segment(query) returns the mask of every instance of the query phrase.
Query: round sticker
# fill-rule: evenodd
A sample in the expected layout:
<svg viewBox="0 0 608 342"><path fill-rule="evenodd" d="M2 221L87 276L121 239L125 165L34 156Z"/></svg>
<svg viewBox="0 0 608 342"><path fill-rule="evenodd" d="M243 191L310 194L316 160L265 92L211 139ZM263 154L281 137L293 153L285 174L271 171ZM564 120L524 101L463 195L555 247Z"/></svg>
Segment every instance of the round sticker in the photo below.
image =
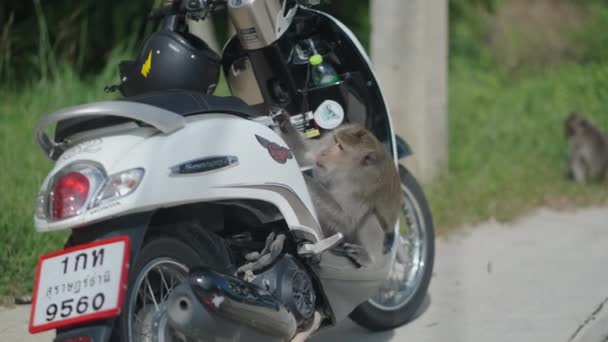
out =
<svg viewBox="0 0 608 342"><path fill-rule="evenodd" d="M337 127L343 122L344 118L344 110L342 106L337 102L332 100L326 100L318 107L314 113L314 119L318 126L321 128L329 130Z"/></svg>

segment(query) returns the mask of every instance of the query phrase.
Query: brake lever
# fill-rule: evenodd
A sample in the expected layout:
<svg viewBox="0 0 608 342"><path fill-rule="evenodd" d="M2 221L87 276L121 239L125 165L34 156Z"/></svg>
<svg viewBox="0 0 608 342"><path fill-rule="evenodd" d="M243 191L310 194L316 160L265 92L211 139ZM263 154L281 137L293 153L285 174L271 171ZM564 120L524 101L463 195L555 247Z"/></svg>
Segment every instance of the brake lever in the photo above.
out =
<svg viewBox="0 0 608 342"><path fill-rule="evenodd" d="M177 14L177 12L172 4L168 6L165 6L153 9L149 12L148 17L149 20L159 20L164 18L170 15Z"/></svg>
<svg viewBox="0 0 608 342"><path fill-rule="evenodd" d="M204 20L208 15L210 10L210 5L208 0L187 0L185 3L185 11L187 18L196 21L200 20Z"/></svg>
<svg viewBox="0 0 608 342"><path fill-rule="evenodd" d="M186 10L188 18L196 21L205 19L211 14L226 10L227 6L225 0L189 0L186 4Z"/></svg>
<svg viewBox="0 0 608 342"><path fill-rule="evenodd" d="M212 2L212 9L210 12L216 12L224 11L227 9L227 5L225 1L221 0L220 1L216 1Z"/></svg>
<svg viewBox="0 0 608 342"><path fill-rule="evenodd" d="M298 0L297 2L302 5L307 6L317 6L321 4L322 0ZM329 2L326 0L325 0L325 2Z"/></svg>

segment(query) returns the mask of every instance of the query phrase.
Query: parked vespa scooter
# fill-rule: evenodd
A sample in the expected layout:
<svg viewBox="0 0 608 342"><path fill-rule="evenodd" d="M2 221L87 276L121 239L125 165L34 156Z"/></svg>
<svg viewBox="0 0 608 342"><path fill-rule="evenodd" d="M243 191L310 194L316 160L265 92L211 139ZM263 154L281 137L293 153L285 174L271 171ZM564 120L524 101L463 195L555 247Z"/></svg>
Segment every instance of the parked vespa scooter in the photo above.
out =
<svg viewBox="0 0 608 342"><path fill-rule="evenodd" d="M307 138L314 139L349 121L365 125L395 155L395 161L411 153L404 141L395 136L387 107L367 56L352 32L332 16L310 8L317 0L179 0L152 12L151 17L161 20L160 30L152 34L143 46L137 60L120 64L122 98L63 109L41 117L35 134L39 144L55 164L40 188L34 222L38 232L72 231L65 249L42 256L38 264L30 323L31 333L57 329L57 341L287 341L309 328L319 316L324 329L348 317L371 330L391 329L411 321L424 300L431 276L434 251L433 225L428 206L419 185L408 171L399 165L404 203L403 214L386 246L384 256L367 268L331 251L341 242L341 235L323 236L303 176L308 166L299 165L275 128L270 115L275 107L293 114L290 120ZM188 33L186 19L202 20L219 11L226 9L238 33L225 46L221 58L200 39ZM262 269L242 275L235 270L250 261L252 251L264 256L269 250L278 251ZM221 67L234 97L212 97ZM56 126L52 136L44 131L50 126Z"/></svg>

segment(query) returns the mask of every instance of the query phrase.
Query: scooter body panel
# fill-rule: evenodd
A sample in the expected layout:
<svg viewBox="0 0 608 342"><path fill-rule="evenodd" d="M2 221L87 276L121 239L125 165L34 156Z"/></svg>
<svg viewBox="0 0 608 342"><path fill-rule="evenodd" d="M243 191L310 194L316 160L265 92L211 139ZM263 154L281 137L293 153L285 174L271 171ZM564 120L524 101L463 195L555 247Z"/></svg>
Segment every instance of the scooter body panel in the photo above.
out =
<svg viewBox="0 0 608 342"><path fill-rule="evenodd" d="M300 230L315 243L322 235L316 220L316 215L299 166L290 150L277 133L262 124L227 114L205 114L191 117L185 128L168 135L158 133L152 134L149 128L141 128L118 135L99 138L80 144L65 152L66 157L61 157L43 184L43 188L55 174L70 163L81 160L91 161L102 165L108 175L135 168L143 168L145 172L142 182L132 194L90 209L77 217L57 222L36 219L36 226L39 231L49 231L75 228L121 215L177 206L192 203L246 199L265 201L275 205L291 229ZM188 164L196 166L198 162L215 157L231 157L232 163L225 167L198 172L187 170ZM182 165L182 171L177 170Z"/></svg>

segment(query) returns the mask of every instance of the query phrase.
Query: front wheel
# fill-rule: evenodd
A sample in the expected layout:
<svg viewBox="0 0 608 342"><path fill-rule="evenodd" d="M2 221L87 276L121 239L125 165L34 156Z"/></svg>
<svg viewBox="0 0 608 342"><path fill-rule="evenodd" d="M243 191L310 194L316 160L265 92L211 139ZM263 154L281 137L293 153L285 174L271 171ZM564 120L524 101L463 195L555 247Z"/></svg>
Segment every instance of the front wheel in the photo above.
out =
<svg viewBox="0 0 608 342"><path fill-rule="evenodd" d="M434 256L434 227L429 207L422 190L420 186L408 170L399 165L403 201L402 214L400 218L400 233L397 255L393 268L388 278L383 284L376 295L356 308L349 317L358 324L373 331L381 331L396 328L412 320L423 303L428 289L433 268Z"/></svg>

